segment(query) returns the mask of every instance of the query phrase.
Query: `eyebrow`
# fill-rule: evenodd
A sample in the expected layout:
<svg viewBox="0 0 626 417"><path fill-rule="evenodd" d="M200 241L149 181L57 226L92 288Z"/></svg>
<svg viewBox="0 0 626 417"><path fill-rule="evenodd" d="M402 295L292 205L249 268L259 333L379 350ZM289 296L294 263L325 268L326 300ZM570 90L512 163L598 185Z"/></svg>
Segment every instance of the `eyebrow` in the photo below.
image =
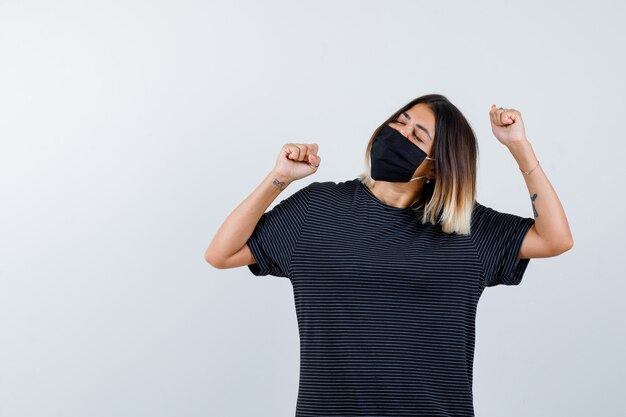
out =
<svg viewBox="0 0 626 417"><path fill-rule="evenodd" d="M426 133L431 141L433 140L427 129L418 123L416 123L415 126ZM409 114L405 111L404 110L401 114L405 116L408 120L411 120L411 118Z"/></svg>

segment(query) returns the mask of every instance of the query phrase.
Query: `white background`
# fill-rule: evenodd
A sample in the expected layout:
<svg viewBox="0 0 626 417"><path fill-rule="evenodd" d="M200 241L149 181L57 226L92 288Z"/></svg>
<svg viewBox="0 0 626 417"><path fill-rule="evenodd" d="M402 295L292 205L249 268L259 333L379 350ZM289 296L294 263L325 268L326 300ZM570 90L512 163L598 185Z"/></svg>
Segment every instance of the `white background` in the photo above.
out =
<svg viewBox="0 0 626 417"><path fill-rule="evenodd" d="M364 150L373 130L400 106L427 92L444 94L466 115L478 135L480 150L478 201L497 210L532 218L529 194L514 159L491 133L488 112L491 104L520 110L533 148L565 208L575 241L575 248L556 258L532 259L520 286L487 288L479 303L474 370L475 411L478 416L615 416L626 408L625 384L624 223L624 143L626 6L620 1L571 2L289 1L4 1L0 2L0 416L290 416L294 413L298 387L299 345L292 289L289 279L253 276L246 267L219 271L203 261L204 251L224 219L265 178L285 142L318 142L322 163L317 173L293 184L279 196L281 200L310 182L353 180L363 169Z"/></svg>

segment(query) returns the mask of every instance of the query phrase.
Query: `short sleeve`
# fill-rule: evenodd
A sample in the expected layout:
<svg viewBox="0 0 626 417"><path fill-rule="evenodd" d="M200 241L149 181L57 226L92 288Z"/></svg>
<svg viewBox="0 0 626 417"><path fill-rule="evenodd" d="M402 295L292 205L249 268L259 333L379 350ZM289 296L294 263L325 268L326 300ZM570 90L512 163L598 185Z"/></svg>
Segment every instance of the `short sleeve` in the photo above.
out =
<svg viewBox="0 0 626 417"><path fill-rule="evenodd" d="M280 277L290 277L290 264L292 255L300 237L300 233L306 220L308 211L310 194L310 185L299 190L279 203L261 216L254 230L247 243L255 259L256 263L248 265L249 270L256 276L270 275Z"/></svg>
<svg viewBox="0 0 626 417"><path fill-rule="evenodd" d="M490 287L498 285L519 285L528 266L530 259L526 258L519 259L517 258L525 236L534 223L535 219L528 217L523 217L509 213L499 212L476 202L472 227L472 235L484 270L485 286Z"/></svg>

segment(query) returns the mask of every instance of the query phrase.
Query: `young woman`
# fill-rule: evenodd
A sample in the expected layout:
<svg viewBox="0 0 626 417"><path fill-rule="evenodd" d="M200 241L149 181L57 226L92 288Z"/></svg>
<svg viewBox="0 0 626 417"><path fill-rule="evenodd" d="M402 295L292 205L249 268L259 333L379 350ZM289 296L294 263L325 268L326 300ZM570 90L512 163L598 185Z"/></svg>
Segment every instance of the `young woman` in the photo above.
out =
<svg viewBox="0 0 626 417"><path fill-rule="evenodd" d="M416 98L401 108L375 130L366 148L365 171L357 178L341 182L314 182L298 190L266 213L268 206L290 184L317 171L321 162L317 144L290 143L283 146L274 168L261 183L227 218L205 252L205 260L217 268L231 268L246 265L255 276L270 275L289 278L293 287L300 337L300 377L296 416L473 416L472 376L477 303L485 287L519 284L531 258L554 257L572 248L573 240L563 208L526 137L520 111L492 106L489 112L493 134L512 154L528 187L534 218L499 212L475 201L478 146L474 132L461 112L443 95L431 94Z"/></svg>

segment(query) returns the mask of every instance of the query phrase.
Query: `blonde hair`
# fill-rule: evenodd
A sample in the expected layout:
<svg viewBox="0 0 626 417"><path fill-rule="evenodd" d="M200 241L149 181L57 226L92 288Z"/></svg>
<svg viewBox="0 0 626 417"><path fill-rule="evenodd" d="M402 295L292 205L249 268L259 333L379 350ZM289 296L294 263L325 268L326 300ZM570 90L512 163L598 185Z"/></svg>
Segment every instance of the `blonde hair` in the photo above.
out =
<svg viewBox="0 0 626 417"><path fill-rule="evenodd" d="M365 155L365 170L358 177L362 183L369 186L376 182L371 177L371 167L370 152L373 141L383 127L397 118L401 113L419 103L425 103L435 114L435 124L434 141L430 157L434 158L436 180L424 184L417 201L412 206L422 223L440 224L443 232L470 235L471 216L475 204L477 171L478 143L472 127L460 111L445 96L438 94L428 94L412 100L394 113L374 131L367 145Z"/></svg>

